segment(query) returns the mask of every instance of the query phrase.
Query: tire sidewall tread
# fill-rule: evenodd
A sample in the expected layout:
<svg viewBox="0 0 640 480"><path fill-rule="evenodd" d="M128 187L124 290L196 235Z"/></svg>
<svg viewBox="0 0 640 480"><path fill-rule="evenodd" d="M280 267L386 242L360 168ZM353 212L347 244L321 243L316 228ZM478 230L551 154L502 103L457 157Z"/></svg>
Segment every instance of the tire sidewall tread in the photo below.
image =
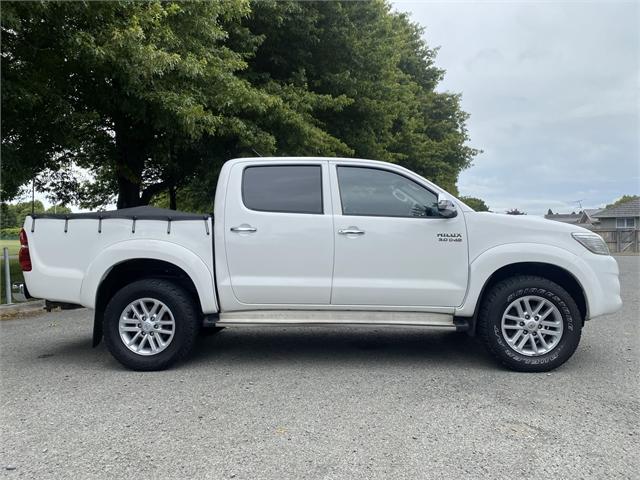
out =
<svg viewBox="0 0 640 480"><path fill-rule="evenodd" d="M576 303L566 290L552 281L542 277L525 275L503 280L495 285L484 300L479 313L478 322L478 329L479 335L488 350L497 360L510 369L525 372L543 372L555 369L564 363L573 355L580 341L582 325L583 321ZM564 326L562 337L558 345L546 354L538 356L526 356L515 351L507 344L502 334L501 324L502 316L507 306L516 299L528 295L533 295L542 297L554 304L560 312L563 320Z"/></svg>

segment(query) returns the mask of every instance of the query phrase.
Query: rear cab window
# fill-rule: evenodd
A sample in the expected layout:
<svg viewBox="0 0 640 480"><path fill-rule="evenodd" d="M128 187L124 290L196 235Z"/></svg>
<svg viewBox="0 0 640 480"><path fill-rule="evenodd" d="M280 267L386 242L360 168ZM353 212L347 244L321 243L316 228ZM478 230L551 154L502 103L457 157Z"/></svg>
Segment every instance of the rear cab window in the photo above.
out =
<svg viewBox="0 0 640 480"><path fill-rule="evenodd" d="M308 214L323 214L322 175L321 165L259 165L246 167L243 172L242 181L242 199L246 208L257 211L268 212Z"/></svg>

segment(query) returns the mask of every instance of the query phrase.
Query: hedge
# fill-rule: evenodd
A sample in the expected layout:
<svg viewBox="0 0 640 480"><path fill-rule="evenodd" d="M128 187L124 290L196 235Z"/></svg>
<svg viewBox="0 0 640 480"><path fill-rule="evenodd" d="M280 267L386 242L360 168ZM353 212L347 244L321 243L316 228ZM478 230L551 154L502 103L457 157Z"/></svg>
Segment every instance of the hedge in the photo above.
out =
<svg viewBox="0 0 640 480"><path fill-rule="evenodd" d="M14 240L18 239L20 230L21 230L21 227L12 227L10 228L4 228L0 229L0 239Z"/></svg>

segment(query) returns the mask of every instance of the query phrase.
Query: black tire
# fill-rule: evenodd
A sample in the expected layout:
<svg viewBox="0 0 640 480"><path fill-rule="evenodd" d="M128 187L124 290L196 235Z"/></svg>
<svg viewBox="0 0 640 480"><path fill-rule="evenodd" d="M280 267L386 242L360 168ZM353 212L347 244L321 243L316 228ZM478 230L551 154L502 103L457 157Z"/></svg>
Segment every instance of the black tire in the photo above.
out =
<svg viewBox="0 0 640 480"><path fill-rule="evenodd" d="M144 371L161 370L184 358L191 352L200 328L200 316L197 311L194 299L182 288L171 281L160 279L144 279L129 284L117 292L109 302L105 310L103 325L104 337L107 347L113 356L123 365L133 370ZM139 355L127 348L120 336L119 329L120 317L127 306L134 301L145 297L156 299L164 303L170 310L175 320L175 331L170 344L162 351L154 355L147 356Z"/></svg>
<svg viewBox="0 0 640 480"><path fill-rule="evenodd" d="M490 353L501 363L510 369L523 372L543 372L555 369L566 362L573 355L580 341L583 321L579 310L575 302L565 289L550 280L535 276L517 276L502 281L493 286L484 299L478 316L478 333ZM546 353L538 356L527 356L516 351L508 344L502 334L501 321L507 307L516 299L529 295L539 296L550 302L559 310L563 325L562 335L556 346Z"/></svg>

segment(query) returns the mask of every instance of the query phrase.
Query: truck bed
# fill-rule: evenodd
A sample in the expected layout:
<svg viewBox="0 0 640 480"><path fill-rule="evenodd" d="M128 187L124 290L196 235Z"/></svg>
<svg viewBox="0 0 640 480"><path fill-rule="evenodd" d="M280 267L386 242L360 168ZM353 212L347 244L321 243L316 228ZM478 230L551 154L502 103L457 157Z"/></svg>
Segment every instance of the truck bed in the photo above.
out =
<svg viewBox="0 0 640 480"><path fill-rule="evenodd" d="M72 303L94 308L96 282L100 282L109 271L104 271L118 262L138 258L154 258L166 261L170 259L186 271L198 270L201 276L209 276L209 284L213 285L213 246L212 235L213 215L190 213L152 207L136 207L122 210L68 214L34 214L25 219L24 228L27 233L33 270L24 273L31 296L55 301Z"/></svg>

